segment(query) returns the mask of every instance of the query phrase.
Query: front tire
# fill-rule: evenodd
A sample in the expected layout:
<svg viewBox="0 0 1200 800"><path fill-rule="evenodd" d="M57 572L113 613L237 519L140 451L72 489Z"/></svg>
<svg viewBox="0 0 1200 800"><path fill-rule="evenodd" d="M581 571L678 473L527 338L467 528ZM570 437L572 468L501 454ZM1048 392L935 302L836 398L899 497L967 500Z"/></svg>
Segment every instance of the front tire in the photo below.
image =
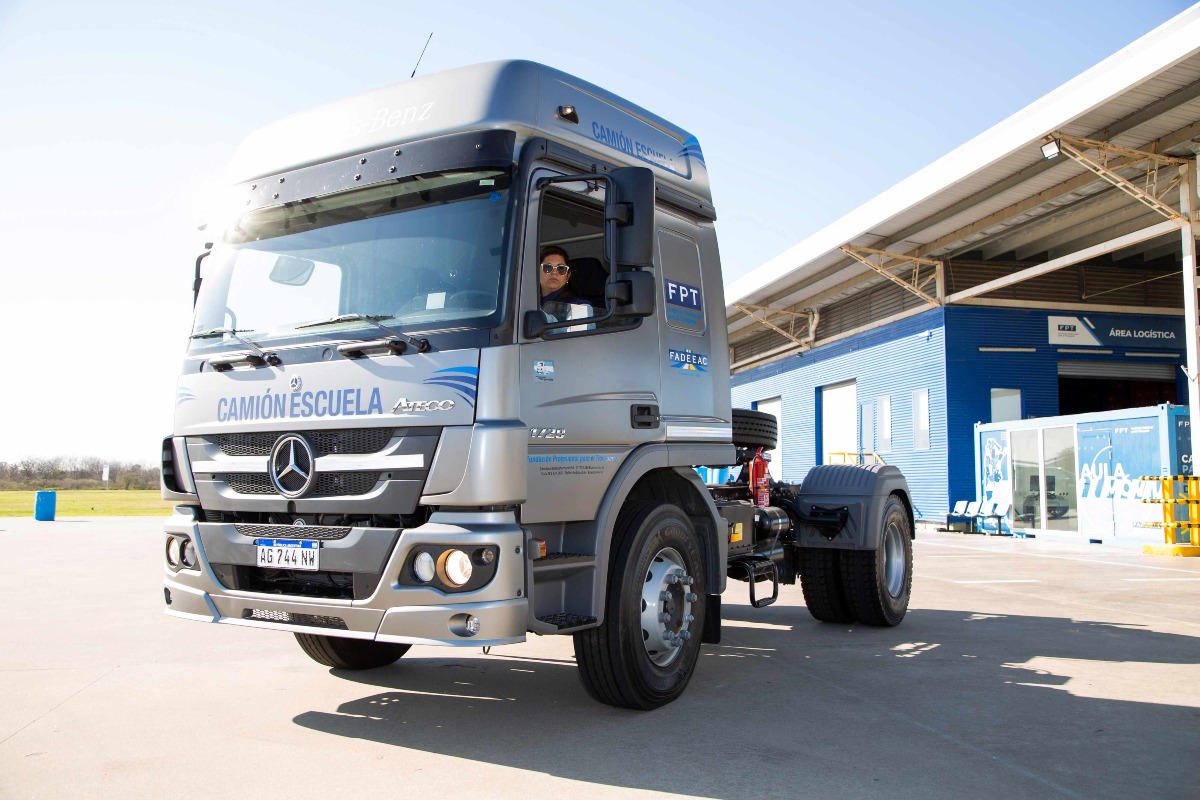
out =
<svg viewBox="0 0 1200 800"><path fill-rule="evenodd" d="M911 525L906 507L899 497L893 494L886 501L883 514L883 528L878 546L871 551L846 551L842 553L842 574L847 600L859 622L875 627L893 627L899 624L907 612L911 591L913 558Z"/></svg>
<svg viewBox="0 0 1200 800"><path fill-rule="evenodd" d="M411 645L381 642L313 634L295 633L295 638L307 655L315 661L327 667L349 670L367 670L390 665L399 659L410 649Z"/></svg>
<svg viewBox="0 0 1200 800"><path fill-rule="evenodd" d="M677 505L649 503L622 512L618 520L606 596L604 621L600 626L574 634L574 647L580 678L588 694L601 703L623 708L649 710L670 703L681 695L692 676L700 651L705 609L706 575L699 540L690 519Z"/></svg>

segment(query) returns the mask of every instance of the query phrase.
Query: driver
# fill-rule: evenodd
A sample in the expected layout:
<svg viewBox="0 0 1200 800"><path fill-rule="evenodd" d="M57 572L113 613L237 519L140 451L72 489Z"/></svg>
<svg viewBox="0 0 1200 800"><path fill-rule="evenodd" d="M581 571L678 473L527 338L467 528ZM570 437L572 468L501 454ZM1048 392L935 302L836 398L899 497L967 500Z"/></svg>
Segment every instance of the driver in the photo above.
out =
<svg viewBox="0 0 1200 800"><path fill-rule="evenodd" d="M553 245L549 245L542 248L539 255L538 279L542 305L553 302L566 303L576 298L576 294L568 283L571 268L568 264L568 254L563 248Z"/></svg>

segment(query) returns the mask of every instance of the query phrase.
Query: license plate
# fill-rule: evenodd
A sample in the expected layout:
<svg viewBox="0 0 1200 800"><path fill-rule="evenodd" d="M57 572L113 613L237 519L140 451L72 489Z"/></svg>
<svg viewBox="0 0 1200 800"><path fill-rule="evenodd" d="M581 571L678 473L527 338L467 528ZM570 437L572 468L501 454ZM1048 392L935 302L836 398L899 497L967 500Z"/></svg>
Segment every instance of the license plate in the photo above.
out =
<svg viewBox="0 0 1200 800"><path fill-rule="evenodd" d="M319 570L319 542L315 541L272 539L257 539L256 544L257 555L256 566L269 568L314 571Z"/></svg>

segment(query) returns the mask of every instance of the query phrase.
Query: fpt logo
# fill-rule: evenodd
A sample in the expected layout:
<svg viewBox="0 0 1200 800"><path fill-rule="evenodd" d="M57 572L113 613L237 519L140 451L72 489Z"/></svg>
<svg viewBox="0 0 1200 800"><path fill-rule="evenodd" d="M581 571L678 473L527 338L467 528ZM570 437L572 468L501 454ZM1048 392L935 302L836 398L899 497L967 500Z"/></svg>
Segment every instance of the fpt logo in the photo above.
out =
<svg viewBox="0 0 1200 800"><path fill-rule="evenodd" d="M701 293L699 288L664 277L664 293L667 304L697 310L701 309Z"/></svg>
<svg viewBox="0 0 1200 800"><path fill-rule="evenodd" d="M1074 332L1077 330L1077 326L1073 324L1059 324L1057 327L1060 332Z"/></svg>

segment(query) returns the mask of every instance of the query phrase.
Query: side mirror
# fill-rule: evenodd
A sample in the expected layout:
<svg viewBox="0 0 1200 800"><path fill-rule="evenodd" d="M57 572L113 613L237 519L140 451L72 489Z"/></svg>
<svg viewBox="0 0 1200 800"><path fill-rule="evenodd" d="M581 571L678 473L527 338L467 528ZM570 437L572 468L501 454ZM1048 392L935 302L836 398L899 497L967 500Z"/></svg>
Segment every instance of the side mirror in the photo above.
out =
<svg viewBox="0 0 1200 800"><path fill-rule="evenodd" d="M649 317L655 313L656 284L652 272L639 271L619 273L614 281L606 287L606 299L616 301L615 315L619 317Z"/></svg>
<svg viewBox="0 0 1200 800"><path fill-rule="evenodd" d="M654 177L651 169L644 167L623 167L609 172L610 186L606 197L605 214L606 221L616 222L616 239L612 253L616 267L652 268L654 245Z"/></svg>
<svg viewBox="0 0 1200 800"><path fill-rule="evenodd" d="M304 286L311 277L315 269L315 263L311 260L280 254L271 270L269 277L272 282L290 286Z"/></svg>
<svg viewBox="0 0 1200 800"><path fill-rule="evenodd" d="M548 327L549 322L545 314L539 309L531 309L525 312L524 319L524 335L528 338L536 338L541 337Z"/></svg>

